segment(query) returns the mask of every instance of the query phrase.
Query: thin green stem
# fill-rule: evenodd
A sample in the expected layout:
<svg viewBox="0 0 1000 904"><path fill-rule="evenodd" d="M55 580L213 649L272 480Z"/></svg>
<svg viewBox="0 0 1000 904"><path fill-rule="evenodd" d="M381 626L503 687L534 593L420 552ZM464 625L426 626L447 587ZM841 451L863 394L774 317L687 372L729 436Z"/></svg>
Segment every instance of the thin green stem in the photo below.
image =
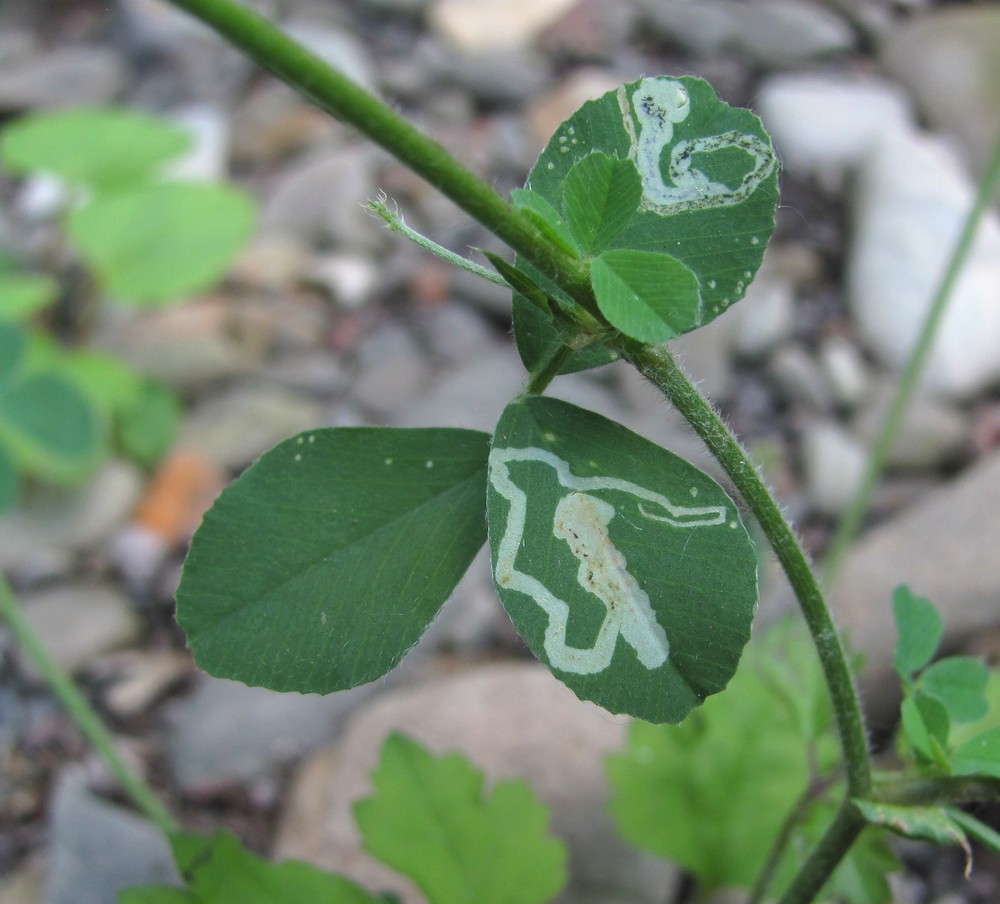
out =
<svg viewBox="0 0 1000 904"><path fill-rule="evenodd" d="M401 234L419 246L452 265L506 288L512 288L504 278L494 271L473 262L431 240L407 225L398 210L391 209L383 195L368 202L368 208L384 220L388 228Z"/></svg>
<svg viewBox="0 0 1000 904"><path fill-rule="evenodd" d="M747 900L747 904L759 904L763 901L793 837L795 828L801 822L814 798L815 790L811 785L803 793L788 813L781 827Z"/></svg>
<svg viewBox="0 0 1000 904"><path fill-rule="evenodd" d="M974 242L981 220L991 205L1000 181L1000 134L990 161L980 182L975 200L966 218L913 349L907 361L880 429L871 449L865 471L853 496L838 525L824 559L823 575L826 586L831 586L849 545L860 527L903 421L906 410L917 388L939 327Z"/></svg>
<svg viewBox="0 0 1000 904"><path fill-rule="evenodd" d="M579 304L596 313L585 265L556 246L541 231L479 177L461 165L445 149L391 110L387 105L284 34L268 20L230 0L171 0L174 4L195 15L252 58L326 112L347 123L390 152L566 290Z"/></svg>
<svg viewBox="0 0 1000 904"><path fill-rule="evenodd" d="M148 784L128 766L117 750L114 740L96 712L76 686L68 674L52 659L31 627L5 579L0 575L0 614L7 623L15 638L30 659L53 693L67 711L79 729L102 758L127 794L144 814L165 833L176 831L179 826Z"/></svg>
<svg viewBox="0 0 1000 904"><path fill-rule="evenodd" d="M866 824L858 809L847 799L841 806L831 824L798 872L789 887L781 898L779 904L810 904L821 890L833 871L846 855Z"/></svg>
<svg viewBox="0 0 1000 904"><path fill-rule="evenodd" d="M809 561L795 533L767 488L747 453L711 405L704 399L665 349L650 348L623 337L612 345L648 379L662 391L693 427L728 474L758 521L788 577L817 650L832 700L844 754L850 796L866 797L870 789L871 769L867 738L856 688L840 637Z"/></svg>

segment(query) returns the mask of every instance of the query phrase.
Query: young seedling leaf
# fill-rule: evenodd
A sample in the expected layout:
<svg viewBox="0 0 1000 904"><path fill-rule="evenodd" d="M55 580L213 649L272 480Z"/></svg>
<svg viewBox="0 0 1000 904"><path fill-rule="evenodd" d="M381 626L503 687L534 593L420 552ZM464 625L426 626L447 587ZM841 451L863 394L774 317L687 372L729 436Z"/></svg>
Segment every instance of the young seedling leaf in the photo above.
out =
<svg viewBox="0 0 1000 904"><path fill-rule="evenodd" d="M654 722L677 722L709 695L722 690L732 676L747 640L757 599L756 562L753 547L733 502L710 477L676 456L607 419L564 402L544 397L523 397L510 404L499 421L491 452L488 500L489 533L495 581L503 604L532 651L581 698Z"/></svg>
<svg viewBox="0 0 1000 904"><path fill-rule="evenodd" d="M581 200L571 187L567 193L567 177L577 163L596 152L619 161L631 161L639 175L642 194L637 208L607 247L671 255L695 273L701 303L679 331L686 331L707 323L742 297L758 268L775 223L778 166L768 137L754 113L724 104L706 82L698 79L657 77L634 81L585 104L558 128L529 175L526 188L546 200L558 216L571 220L566 205ZM536 342L534 351L522 348L521 355L530 371L541 361L550 343ZM523 340L514 323L519 346Z"/></svg>
<svg viewBox="0 0 1000 904"><path fill-rule="evenodd" d="M83 477L96 461L102 438L101 425L96 410L74 384L59 374L42 372L30 374L0 388L0 437L20 469L52 481L73 481Z"/></svg>
<svg viewBox="0 0 1000 904"><path fill-rule="evenodd" d="M167 387L154 381L147 380L141 383L138 395L131 403L123 405L116 409L114 422L116 439L123 453L139 464L148 468L153 466L167 453L177 434L181 419L181 404L176 394Z"/></svg>
<svg viewBox="0 0 1000 904"><path fill-rule="evenodd" d="M979 659L967 656L954 656L935 662L922 672L917 685L921 691L944 705L952 722L964 723L975 722L986 716L988 708L985 692L988 676L987 668Z"/></svg>
<svg viewBox="0 0 1000 904"><path fill-rule="evenodd" d="M128 192L99 197L72 211L67 222L68 232L89 265L99 274L106 290L120 300L141 304L155 304L178 300L182 295L206 288L221 278L250 235L255 220L255 205L246 193L227 185L164 183Z"/></svg>
<svg viewBox="0 0 1000 904"><path fill-rule="evenodd" d="M543 196L529 189L513 189L512 194L513 202L530 221L545 235L566 253L572 256L579 254L580 249L572 232L554 206Z"/></svg>
<svg viewBox="0 0 1000 904"><path fill-rule="evenodd" d="M58 283L49 276L12 273L0 273L0 321L22 321L46 307L56 299L58 292Z"/></svg>
<svg viewBox="0 0 1000 904"><path fill-rule="evenodd" d="M948 762L947 752L950 723L947 710L939 701L919 692L905 696L901 708L901 721L906 736L914 751L925 760L946 767Z"/></svg>
<svg viewBox="0 0 1000 904"><path fill-rule="evenodd" d="M82 183L97 188L120 188L154 177L162 164L186 151L192 140L187 132L161 119L137 112L118 108L83 108L33 114L6 127L0 137L0 158L9 169L17 173L46 172L72 183Z"/></svg>
<svg viewBox="0 0 1000 904"><path fill-rule="evenodd" d="M894 657L896 670L905 681L928 664L936 651L942 636L942 624L940 616L935 607L926 599L915 595L905 586L898 586L893 593L893 608L898 634Z"/></svg>
<svg viewBox="0 0 1000 904"><path fill-rule="evenodd" d="M700 301L699 287L694 273L680 261L667 255L635 250L611 250L594 259L591 270L591 282L600 310L612 325L630 337L651 344L663 342L684 332L688 323L697 318Z"/></svg>
<svg viewBox="0 0 1000 904"><path fill-rule="evenodd" d="M489 435L473 431L440 429L333 428L316 430L288 439L268 452L224 490L195 535L177 594L178 616L198 665L213 674L279 690L326 693L366 683L390 671L416 642L438 612L485 539L484 502Z"/></svg>
<svg viewBox="0 0 1000 904"><path fill-rule="evenodd" d="M562 327L548 314L531 303L519 293L515 293L513 300L513 322L518 351L526 369L531 370L550 357L563 343L565 338ZM601 343L573 353L561 369L560 374L572 373L602 366L617 360L617 354L609 350ZM519 260L519 267L537 275L525 262ZM558 298L561 293L554 289L549 297ZM571 304L567 299L564 304Z"/></svg>
<svg viewBox="0 0 1000 904"><path fill-rule="evenodd" d="M567 174L564 189L564 208L568 224L581 249L587 254L594 255L606 250L625 228L636 212L642 196L642 185L638 171L631 160L622 160L596 151L576 162Z"/></svg>
<svg viewBox="0 0 1000 904"><path fill-rule="evenodd" d="M484 792L484 775L459 753L435 757L415 741L395 733L386 740L373 779L375 794L355 804L355 814L366 848L378 858L413 879L432 904L542 904L552 899L566 883L566 845L548 834L549 812L526 783L519 780L498 781L488 793Z"/></svg>
<svg viewBox="0 0 1000 904"><path fill-rule="evenodd" d="M188 888L184 890L153 886L128 890L120 895L120 904L257 904L276 904L280 902L308 902L312 904L385 904L385 899L366 890L344 877L327 872L307 863L296 861L272 863L247 851L235 836L225 830L209 836L178 832L170 837L175 859Z"/></svg>
<svg viewBox="0 0 1000 904"><path fill-rule="evenodd" d="M969 775L979 774L1000 778L1000 728L994 728L966 741L953 752L951 760L953 770L956 774Z"/></svg>

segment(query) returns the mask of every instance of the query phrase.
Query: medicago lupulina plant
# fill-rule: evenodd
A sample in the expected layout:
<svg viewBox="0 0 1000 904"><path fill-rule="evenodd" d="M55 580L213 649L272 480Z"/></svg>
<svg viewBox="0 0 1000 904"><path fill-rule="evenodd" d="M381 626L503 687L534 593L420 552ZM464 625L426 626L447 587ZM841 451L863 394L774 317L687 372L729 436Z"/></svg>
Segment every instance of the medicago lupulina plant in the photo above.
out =
<svg viewBox="0 0 1000 904"><path fill-rule="evenodd" d="M703 718L733 677L747 641L757 600L756 555L737 506L714 480L676 456L604 417L543 395L555 376L625 358L661 390L694 427L728 474L786 570L816 650L840 749L830 766L830 744L822 741L822 780L835 797L824 812L794 804L762 866L752 897L762 901L775 883L786 903L813 901L869 824L920 837L967 844L967 833L1000 849L996 834L973 817L940 804L997 796L1000 781L1000 736L990 729L954 747L948 727L979 712L980 674L968 666L928 667L936 645L922 604L897 603L902 638L896 661L907 689L911 774L875 779L851 669L822 592L797 539L736 439L661 344L712 320L741 298L758 267L774 224L779 167L767 136L751 112L729 107L699 78L641 78L585 105L559 128L511 204L372 96L330 69L253 13L227 0L175 0L327 110L390 150L505 242L517 255L513 262L489 255L498 275L512 289L516 342L528 374L526 392L507 406L492 435L461 429L320 428L291 438L264 455L222 494L194 538L178 594L178 617L197 661L207 672L274 689L327 693L369 682L393 668L426 630L481 546L489 541L495 584L511 619L537 657L580 697L651 723L684 723L690 748L705 732ZM634 745L612 765L624 831L635 834L626 798L641 785L641 768L657 761L655 726L636 722ZM786 680L791 712L818 737L819 710ZM736 677L732 687L762 724L768 712ZM182 838L174 842L179 862L205 860ZM434 904L471 898L422 886ZM553 893L547 877L544 892L496 899L541 902ZM401 232L407 228L383 203L374 204ZM359 821L374 820L378 805L358 808ZM397 758L407 745L393 742L386 751ZM734 877L720 873L705 880L721 884Z"/></svg>

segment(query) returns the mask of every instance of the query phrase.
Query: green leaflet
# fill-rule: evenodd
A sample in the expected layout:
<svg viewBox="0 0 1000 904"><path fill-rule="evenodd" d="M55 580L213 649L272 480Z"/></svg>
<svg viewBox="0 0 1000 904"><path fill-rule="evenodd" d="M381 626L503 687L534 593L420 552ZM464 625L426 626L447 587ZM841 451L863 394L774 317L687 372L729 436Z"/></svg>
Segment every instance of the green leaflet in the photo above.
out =
<svg viewBox="0 0 1000 904"><path fill-rule="evenodd" d="M213 674L279 690L327 693L371 681L393 668L423 634L485 540L484 507L488 435L474 431L447 429L334 428L311 431L289 439L269 451L221 494L194 537L177 596L177 615L198 664Z"/></svg>
<svg viewBox="0 0 1000 904"><path fill-rule="evenodd" d="M510 403L498 425L490 455L488 518L495 581L505 608L535 654L575 693L614 712L625 712L650 721L678 722L708 695L721 691L732 676L749 633L757 598L756 560L750 540L732 501L710 477L671 453L596 414L548 397L525 397Z"/></svg>

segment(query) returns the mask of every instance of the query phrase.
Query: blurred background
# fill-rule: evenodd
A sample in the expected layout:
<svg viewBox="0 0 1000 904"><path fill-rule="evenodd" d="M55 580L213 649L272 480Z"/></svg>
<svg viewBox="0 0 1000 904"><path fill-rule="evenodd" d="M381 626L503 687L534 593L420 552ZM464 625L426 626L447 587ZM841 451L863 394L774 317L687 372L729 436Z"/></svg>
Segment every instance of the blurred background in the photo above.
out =
<svg viewBox="0 0 1000 904"><path fill-rule="evenodd" d="M624 723L582 703L531 665L496 598L482 555L405 665L377 683L326 698L270 693L198 673L173 618L173 597L189 537L220 488L269 447L302 429L340 425L457 426L488 430L526 379L510 335L510 291L448 266L389 230L364 205L382 191L425 237L483 263L473 248L504 250L487 233L388 155L317 110L164 0L4 0L0 6L0 138L27 116L71 108L115 106L154 115L188 137L155 164L173 180L227 187L229 243L198 285L147 289L122 277L94 227L67 212L118 177L105 175L80 190L9 140L0 167L0 319L16 352L69 383L54 405L71 395L94 408L94 436L70 466L41 468L35 445L11 447L6 512L0 516L0 563L42 639L105 716L126 754L190 828L232 827L253 849L385 879L360 852L348 813L386 731L403 727L441 749L459 745L491 775L527 774L571 834L577 889L566 901L661 902L677 871L620 843L606 814L601 758L622 744ZM585 101L645 75L694 75L709 80L724 100L760 114L783 163L777 229L756 280L736 309L671 347L750 448L810 551L819 559L849 498L1000 129L1000 4L919 0L261 0L250 4L413 121L506 195L523 180L556 127ZM950 650L1000 656L1000 222L994 209L986 218L874 501L866 529L849 552L834 591L838 619L865 660L865 691L877 733L891 731L892 588L903 580L942 609ZM119 887L172 875L159 834L117 803L114 784L6 633L0 632L0 904L104 904ZM613 417L718 475L696 438L632 370L618 365L555 380L551 394ZM919 854L895 888L898 902L998 901L997 867L986 856L968 884L961 881L961 856ZM777 569L764 563L762 620L791 607ZM214 242L212 230L178 254L194 259Z"/></svg>

